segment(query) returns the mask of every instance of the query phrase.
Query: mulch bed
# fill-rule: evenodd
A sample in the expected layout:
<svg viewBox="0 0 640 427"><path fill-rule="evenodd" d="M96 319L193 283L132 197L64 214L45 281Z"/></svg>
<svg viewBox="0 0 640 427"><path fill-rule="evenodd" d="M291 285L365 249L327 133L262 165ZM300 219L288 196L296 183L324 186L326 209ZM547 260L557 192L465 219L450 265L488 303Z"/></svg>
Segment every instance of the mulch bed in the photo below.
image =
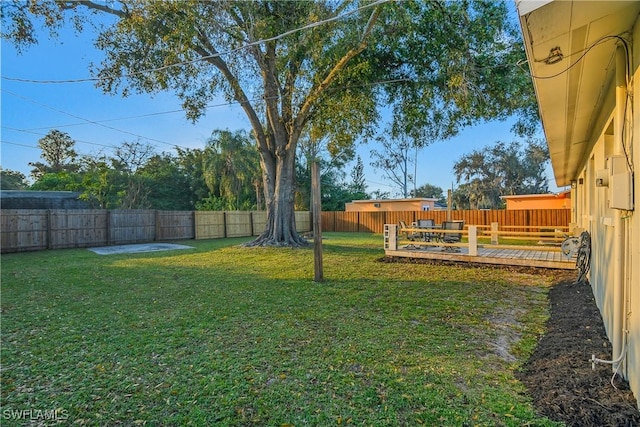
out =
<svg viewBox="0 0 640 427"><path fill-rule="evenodd" d="M593 371L590 360L593 353L602 360L611 360L612 349L606 335L601 316L588 283L578 283L565 278L554 285L549 293L551 313L546 332L529 360L517 375L528 389L538 412L553 420L565 422L568 426L620 426L625 427L640 426L640 413L635 399L627 383L616 376L611 384L613 374L611 365L597 365Z"/></svg>
<svg viewBox="0 0 640 427"><path fill-rule="evenodd" d="M461 266L505 269L553 275L555 282L549 293L550 315L547 325L547 330L530 358L516 375L528 390L538 413L552 420L563 422L568 426L601 427L609 426L622 427L640 427L640 415L636 401L627 383L617 376L612 380L613 373L610 365L598 365L592 370L591 359L592 354L603 360L610 360L612 351L599 311L588 283L574 283L578 273L525 267L505 267L444 262ZM380 262L401 262L435 264L442 265L441 261L405 258L383 257Z"/></svg>

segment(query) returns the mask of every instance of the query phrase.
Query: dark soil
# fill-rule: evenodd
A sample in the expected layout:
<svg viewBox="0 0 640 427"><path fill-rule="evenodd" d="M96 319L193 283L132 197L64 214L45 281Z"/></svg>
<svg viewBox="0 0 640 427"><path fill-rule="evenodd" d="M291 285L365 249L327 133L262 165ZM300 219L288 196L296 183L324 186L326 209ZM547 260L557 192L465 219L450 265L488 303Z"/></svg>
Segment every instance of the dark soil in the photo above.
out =
<svg viewBox="0 0 640 427"><path fill-rule="evenodd" d="M546 332L528 361L516 375L527 388L538 413L552 420L563 422L568 426L601 427L609 426L624 427L640 427L640 413L635 399L627 383L617 376L612 380L613 373L611 365L597 365L592 370L591 359L592 354L601 359L608 360L612 358L612 350L604 328L601 316L588 283L574 283L578 273L522 267L489 267L485 264L477 265L456 263L461 266L489 268L505 268L518 271L551 274L555 282L549 293L550 313ZM439 261L386 257L381 262L404 262L434 264L443 264Z"/></svg>
<svg viewBox="0 0 640 427"><path fill-rule="evenodd" d="M606 335L601 316L588 283L576 283L571 279L566 278L556 283L549 292L551 313L546 332L529 360L518 375L528 389L538 412L553 420L565 422L568 426L620 426L625 427L640 426L640 413L635 399L626 382L617 375L611 384L613 374L611 365L597 365L593 371L590 360L593 353L599 359L612 360L612 350Z"/></svg>

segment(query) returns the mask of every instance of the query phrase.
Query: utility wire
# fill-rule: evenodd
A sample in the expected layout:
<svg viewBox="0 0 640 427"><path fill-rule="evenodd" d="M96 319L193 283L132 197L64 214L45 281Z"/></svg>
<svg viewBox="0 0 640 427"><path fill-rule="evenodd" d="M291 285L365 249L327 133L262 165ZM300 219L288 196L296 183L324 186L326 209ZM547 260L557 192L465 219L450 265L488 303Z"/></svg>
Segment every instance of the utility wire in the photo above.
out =
<svg viewBox="0 0 640 427"><path fill-rule="evenodd" d="M128 73L122 76L122 78L128 78L136 75L161 71L178 66L187 65L231 54L245 49L250 47L277 40L298 32L310 29L335 21L339 20L363 10L383 4L392 0L378 0L374 2L336 16L308 24L298 28L290 30L270 38L263 39L247 43L234 49L205 56L195 59L187 61L183 61L159 67ZM42 80L30 79L2 76L2 79L24 83L45 84L57 84L80 83L101 81L107 79L107 77L101 77L61 80Z"/></svg>
<svg viewBox="0 0 640 427"><path fill-rule="evenodd" d="M181 113L185 111L182 109L178 109L176 110L172 110L161 112L151 113L139 115L123 117L109 119L97 120L93 121L96 123L104 123L134 119L144 118L149 117L169 114L176 113ZM54 128L58 129L59 128L79 126L88 124L85 122L80 122L78 123L74 123L64 124L53 126L48 126L26 129L33 131Z"/></svg>
<svg viewBox="0 0 640 427"><path fill-rule="evenodd" d="M389 188L394 188L396 187L388 184L386 184L377 182L365 179L366 182L368 183L377 185L382 186Z"/></svg>
<svg viewBox="0 0 640 427"><path fill-rule="evenodd" d="M629 47L629 41L619 34L604 36L597 40L588 47L583 52L574 63L570 64L567 68L560 72L549 76L537 76L532 74L520 66L527 61L518 61L517 66L526 73L530 75L533 79L544 80L554 78L566 73L582 61L585 57L592 49L601 44L611 40L616 40L621 43L625 51L625 77L628 90L630 83L630 68L629 60L630 56ZM625 100L624 111L624 124L622 132L622 145L623 151L629 170L633 173L634 166L629 153L627 150L627 144L625 144L626 137L627 121L627 109L630 104L632 109L632 106L629 89L627 92L627 99ZM534 62L544 62L544 60L534 60ZM574 52L566 57L570 57L576 54Z"/></svg>
<svg viewBox="0 0 640 427"><path fill-rule="evenodd" d="M26 129L20 129L2 125L1 128L13 131L18 132L26 133L41 136L46 136L47 134ZM74 142L81 143L109 148L117 149L118 147L111 145L104 144L93 142L75 139L73 138Z"/></svg>
<svg viewBox="0 0 640 427"><path fill-rule="evenodd" d="M85 125L90 124L100 125L104 123L157 116L162 115L184 112L183 108L172 110L149 113L138 115L99 120L90 120L80 118L83 122L66 124L46 126L26 129L12 129L23 132L47 129L68 127ZM405 78L394 79L365 83L354 85L347 85L336 87L328 88L326 92L331 92L342 91L353 88L399 83L417 83L416 80ZM239 101L232 101L223 103L206 105L204 109L216 108L235 105L239 105ZM19 98L38 104L37 101L35 101L5 89L0 88L0 91ZM269 99L264 97L255 97L249 101L260 101ZM279 97L275 96L270 99L276 99ZM170 145L184 148L175 144ZM141 138L148 139L148 138L140 136Z"/></svg>
<svg viewBox="0 0 640 427"><path fill-rule="evenodd" d="M34 104L51 110L59 113L64 114L77 119L82 120L88 123L96 125L112 130L137 137L138 138L147 140L155 142L173 147L185 148L187 147L181 147L176 144L173 144L153 138L147 137L131 132L123 130L110 126L88 119L63 111L51 106L39 102L27 97L12 92L2 88L2 92L4 92Z"/></svg>
<svg viewBox="0 0 640 427"><path fill-rule="evenodd" d="M522 67L526 60L518 61L516 64L520 69L529 75L534 79L542 80L554 78L566 73L574 67L583 60L586 55L594 48L600 44L610 40L615 39L620 41L624 44L626 50L626 40L619 35L609 35L603 37L599 39L587 48L584 51L576 60L576 61L563 70L555 74L548 76L540 76L534 75L527 70ZM544 60L534 60L534 62L544 62ZM567 58L576 54L576 52L567 56Z"/></svg>
<svg viewBox="0 0 640 427"><path fill-rule="evenodd" d="M183 113L185 109L174 109L176 110L171 110L138 115L115 118L99 120L95 120L95 123L103 123L126 120L143 118L163 115L179 113ZM79 123L75 123L52 126L40 127L28 129L31 130L39 130L52 128L71 127L75 126L86 125L86 122ZM238 103L234 101L225 103L208 105L203 108L207 109L217 107L230 106Z"/></svg>
<svg viewBox="0 0 640 427"><path fill-rule="evenodd" d="M41 148L37 146L28 145L20 143L12 142L4 140L0 140L0 144L6 144L24 147L36 149L37 149Z"/></svg>

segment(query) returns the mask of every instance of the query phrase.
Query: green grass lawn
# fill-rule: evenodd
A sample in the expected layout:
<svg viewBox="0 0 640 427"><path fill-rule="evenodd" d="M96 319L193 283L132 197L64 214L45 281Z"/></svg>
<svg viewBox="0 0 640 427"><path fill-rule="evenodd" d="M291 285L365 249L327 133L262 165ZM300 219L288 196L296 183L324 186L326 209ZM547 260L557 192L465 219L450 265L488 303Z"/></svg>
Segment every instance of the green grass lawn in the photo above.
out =
<svg viewBox="0 0 640 427"><path fill-rule="evenodd" d="M15 411L57 411L71 425L224 425L314 426L337 425L547 426L555 423L536 417L526 391L514 374L533 349L548 316L547 291L553 277L488 268L476 268L377 262L383 255L381 235L326 232L324 244L324 284L313 283L313 251L309 249L241 248L242 239L179 242L197 247L193 250L126 255L100 256L84 249L2 255L2 396L2 425L12 425Z"/></svg>

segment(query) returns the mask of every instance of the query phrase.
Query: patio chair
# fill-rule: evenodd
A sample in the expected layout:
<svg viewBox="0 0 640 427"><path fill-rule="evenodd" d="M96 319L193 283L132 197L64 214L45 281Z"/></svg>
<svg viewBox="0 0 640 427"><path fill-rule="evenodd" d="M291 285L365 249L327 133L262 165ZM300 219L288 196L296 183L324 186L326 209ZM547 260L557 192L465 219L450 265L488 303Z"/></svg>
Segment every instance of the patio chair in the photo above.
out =
<svg viewBox="0 0 640 427"><path fill-rule="evenodd" d="M435 221L432 219L419 219L418 222L418 228L432 229L435 228ZM423 241L429 242L436 238L436 233L430 232L420 232Z"/></svg>
<svg viewBox="0 0 640 427"><path fill-rule="evenodd" d="M419 237L418 233L414 232L405 231L401 233L405 234L405 238L409 240L414 241ZM410 228L407 225L404 221L399 221L399 230Z"/></svg>
<svg viewBox="0 0 640 427"><path fill-rule="evenodd" d="M460 231L464 228L464 221L444 221L442 224L442 230L451 230ZM462 236L461 232L455 233L442 233L442 243L460 243ZM452 247L446 246L444 250L459 252L460 248L456 247Z"/></svg>

